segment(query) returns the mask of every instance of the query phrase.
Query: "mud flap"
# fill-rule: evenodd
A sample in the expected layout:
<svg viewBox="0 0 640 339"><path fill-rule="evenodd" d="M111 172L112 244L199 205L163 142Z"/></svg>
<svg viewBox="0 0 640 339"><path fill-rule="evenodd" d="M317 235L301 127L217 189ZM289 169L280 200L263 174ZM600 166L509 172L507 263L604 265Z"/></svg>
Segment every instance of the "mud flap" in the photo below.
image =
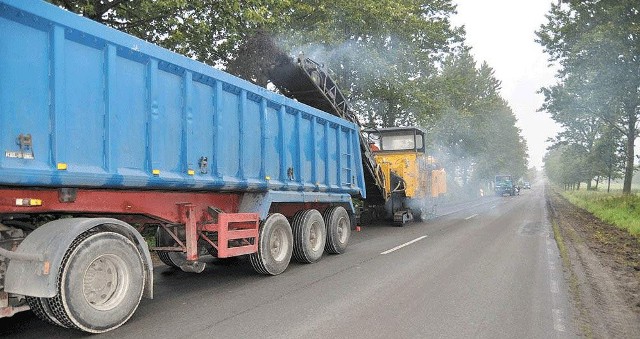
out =
<svg viewBox="0 0 640 339"><path fill-rule="evenodd" d="M146 277L144 291L144 297L153 298L153 266L147 244L139 233L130 225L119 220L108 218L70 218L56 220L41 226L27 236L18 247L16 253L40 255L44 260L22 260L12 259L7 268L5 282L5 292L28 296L49 298L55 296L57 292L57 276L64 255L75 238L86 231L96 227L122 234L133 239L144 260Z"/></svg>

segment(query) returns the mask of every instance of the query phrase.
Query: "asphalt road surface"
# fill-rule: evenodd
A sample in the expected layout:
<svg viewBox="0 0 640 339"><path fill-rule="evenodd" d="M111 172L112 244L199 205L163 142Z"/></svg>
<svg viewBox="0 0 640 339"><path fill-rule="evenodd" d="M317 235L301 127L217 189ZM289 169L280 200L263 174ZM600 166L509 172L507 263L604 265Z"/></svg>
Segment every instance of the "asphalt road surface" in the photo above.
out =
<svg viewBox="0 0 640 339"><path fill-rule="evenodd" d="M423 223L413 223L401 228L387 225L373 225L353 233L347 252L341 255L328 255L316 264L292 263L282 275L271 277L255 274L247 260L229 266L211 264L202 274L186 273L161 266L155 269L155 300L143 300L135 315L122 327L100 336L107 338L158 338L179 337L202 338L554 338L570 338L576 336L568 303L568 289L563 278L560 258L546 215L543 187L535 188L514 197L486 197L469 206L458 208L436 219ZM82 333L52 326L39 321L28 311L13 317L0 320L0 336L19 337L82 337Z"/></svg>

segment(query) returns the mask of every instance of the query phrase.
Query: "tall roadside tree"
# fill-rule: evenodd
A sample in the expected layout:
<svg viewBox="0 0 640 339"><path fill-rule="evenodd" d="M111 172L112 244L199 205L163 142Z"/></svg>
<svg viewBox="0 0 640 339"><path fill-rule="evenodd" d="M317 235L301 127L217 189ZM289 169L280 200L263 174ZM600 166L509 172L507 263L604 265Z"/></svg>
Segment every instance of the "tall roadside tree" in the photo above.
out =
<svg viewBox="0 0 640 339"><path fill-rule="evenodd" d="M623 193L630 194L634 167L634 151L635 141L638 135L638 121L640 113L640 3L636 0L569 0L553 5L548 15L549 23L542 26L537 33L539 42L550 55L550 60L559 63L561 68L557 76L560 81L560 86L570 84L574 87L573 94L581 94L574 97L577 101L575 107L560 107L561 110L591 109L588 113L592 114L604 124L615 129L625 137L625 164ZM547 104L559 101L558 95L567 95L566 91L549 88L545 91Z"/></svg>
<svg viewBox="0 0 640 339"><path fill-rule="evenodd" d="M327 64L333 71L341 88L345 90L368 124L383 127L415 124L416 118L424 108L421 101L424 97L420 90L438 73L435 65L459 46L463 39L462 30L451 25L448 18L456 12L452 0L365 0L357 2L346 0L305 0L291 3L291 8L281 16L283 24L275 30L283 47L294 52L303 51L309 56Z"/></svg>
<svg viewBox="0 0 640 339"><path fill-rule="evenodd" d="M271 24L280 19L273 15L273 8L281 8L288 1L278 0L226 0L222 1L212 0L47 0L50 2L68 10L105 24L176 52L196 59L211 65L222 65L237 55L237 44L258 27Z"/></svg>
<svg viewBox="0 0 640 339"><path fill-rule="evenodd" d="M586 164L587 159L582 151L574 145L557 145L548 151L544 159L545 166L544 167L546 173L550 180L561 185L566 189L572 189L579 188L580 183L584 181Z"/></svg>
<svg viewBox="0 0 640 339"><path fill-rule="evenodd" d="M485 62L476 68L476 62L467 50L457 55L447 58L442 66L442 70L433 85L436 89L437 107L441 107L441 113L437 115L426 114L419 119L420 123L427 128L435 143L441 147L441 152L464 186L469 181L486 183L493 180L494 175L509 173L516 177L525 175L527 168L527 153L526 143L520 135L520 130L515 126L516 118L509 106L499 95L500 83L495 77L492 69Z"/></svg>

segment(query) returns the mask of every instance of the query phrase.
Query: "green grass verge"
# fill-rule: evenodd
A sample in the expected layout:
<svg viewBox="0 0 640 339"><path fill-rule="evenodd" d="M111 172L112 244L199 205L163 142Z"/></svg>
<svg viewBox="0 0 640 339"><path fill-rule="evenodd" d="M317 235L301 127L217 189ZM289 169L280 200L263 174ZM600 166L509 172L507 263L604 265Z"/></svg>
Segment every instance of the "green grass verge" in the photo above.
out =
<svg viewBox="0 0 640 339"><path fill-rule="evenodd" d="M564 197L572 203L592 213L598 218L619 228L628 230L630 234L640 238L640 196L634 194L630 195L624 195L616 193L608 193L596 191L566 191L562 193Z"/></svg>

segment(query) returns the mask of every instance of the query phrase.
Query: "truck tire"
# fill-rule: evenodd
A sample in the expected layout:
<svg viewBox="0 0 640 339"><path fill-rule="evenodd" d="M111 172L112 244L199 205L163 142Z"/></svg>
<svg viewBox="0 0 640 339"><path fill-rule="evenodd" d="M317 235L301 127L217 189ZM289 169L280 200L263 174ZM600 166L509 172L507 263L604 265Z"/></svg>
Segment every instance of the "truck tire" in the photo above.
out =
<svg viewBox="0 0 640 339"><path fill-rule="evenodd" d="M60 321L56 319L48 303L50 298L26 297L27 302L29 306L32 311L39 319L48 323L54 325L65 327Z"/></svg>
<svg viewBox="0 0 640 339"><path fill-rule="evenodd" d="M270 215L261 223L258 240L258 252L250 254L250 261L255 271L262 274L269 275L277 275L283 272L288 266L292 255L293 241L293 237L291 228L287 219L284 215L277 213Z"/></svg>
<svg viewBox="0 0 640 339"><path fill-rule="evenodd" d="M134 243L123 235L112 232L94 232L88 231L76 238L67 251L62 261L58 275L58 294L48 300L54 317L61 322L63 326L74 328L91 333L100 333L115 329L125 323L133 314L139 305L143 292L145 281L144 263L141 255Z"/></svg>
<svg viewBox="0 0 640 339"><path fill-rule="evenodd" d="M182 252L164 251L157 251L158 258L166 265L174 268L178 268L187 261L186 258L186 254Z"/></svg>
<svg viewBox="0 0 640 339"><path fill-rule="evenodd" d="M327 209L324 213L324 219L327 230L327 237L325 246L325 250L329 253L334 254L341 254L346 250L350 236L351 230L351 223L349 215L343 207L339 206L335 206Z"/></svg>
<svg viewBox="0 0 640 339"><path fill-rule="evenodd" d="M162 262L168 266L175 268L179 268L182 263L186 262L186 254L182 252L164 251L156 251L159 258ZM173 246L177 245L174 239L159 225L156 230L156 238L157 246Z"/></svg>
<svg viewBox="0 0 640 339"><path fill-rule="evenodd" d="M293 256L296 261L303 263L312 263L318 261L322 256L324 251L326 240L326 227L321 213L314 209L300 211L295 214L292 226L292 230L294 243L293 250Z"/></svg>

